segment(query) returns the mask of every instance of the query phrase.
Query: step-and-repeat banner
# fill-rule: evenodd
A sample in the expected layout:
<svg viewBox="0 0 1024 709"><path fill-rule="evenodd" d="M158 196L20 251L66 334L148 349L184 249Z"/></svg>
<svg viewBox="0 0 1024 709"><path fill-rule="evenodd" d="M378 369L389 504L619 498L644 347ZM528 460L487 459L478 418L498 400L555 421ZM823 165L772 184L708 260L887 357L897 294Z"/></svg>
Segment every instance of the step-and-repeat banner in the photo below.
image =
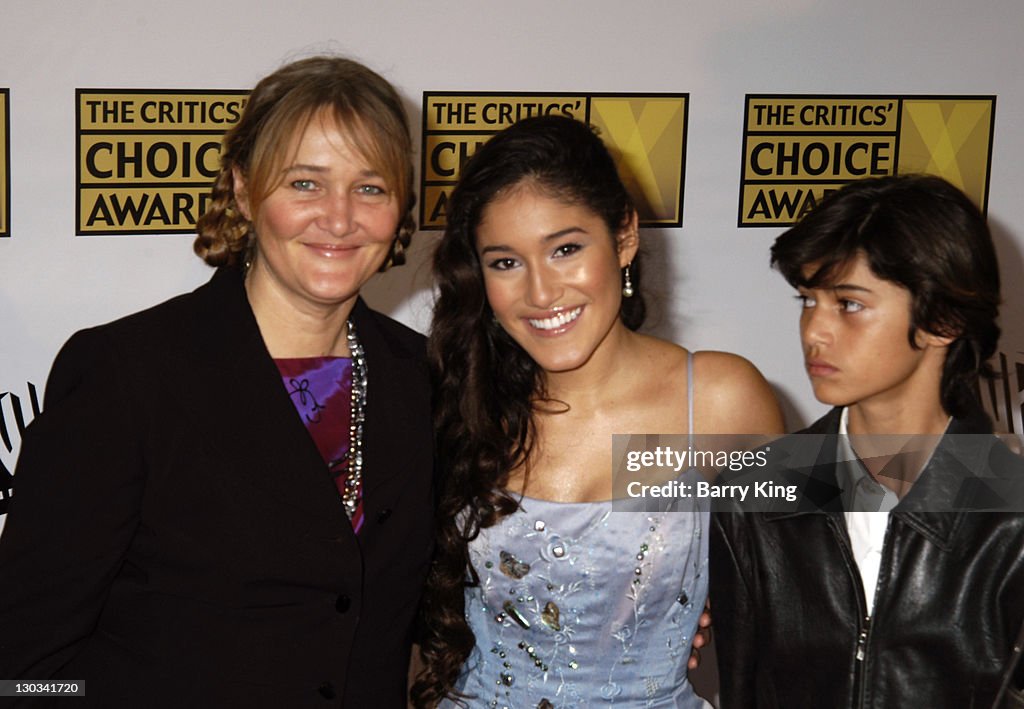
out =
<svg viewBox="0 0 1024 709"><path fill-rule="evenodd" d="M0 468L0 522L16 487L14 470L22 433L42 408L46 375L58 347L75 330L128 314L202 283L209 272L190 252L194 223L209 201L209 185L218 168L221 136L238 120L254 82L286 61L322 51L351 55L379 70L403 92L418 143L418 233L407 265L378 277L365 293L371 303L424 332L430 326L430 250L445 222L447 199L467 159L493 134L527 116L556 113L593 124L612 151L640 210L654 332L692 348L734 350L755 362L780 394L791 428L807 423L822 412L805 381L789 289L767 266L767 250L775 236L843 184L866 177L923 172L941 175L962 188L987 213L999 246L1005 282L1004 337L994 364L1001 378L980 388L987 406L1002 430L1021 433L1024 378L1024 232L1016 224L1024 158L1024 81L1012 56L1024 60L1014 29L1024 25L1024 5L1006 3L988 13L966 12L956 3L915 1L851 9L800 2L762 9L726 9L710 0L634 11L610 0L596 0L585 9L533 1L484 10L470 0L453 0L445 13L396 12L392 6L313 0L302 15L281 8L255 14L242 0L224 0L217 16L196 0L173 6L131 3L132 32L124 32L127 2L87 8L58 23L35 6L5 12L5 42L0 48ZM956 28L973 42L969 62L932 41ZM911 26L917 30L890 42L883 28ZM830 37L828 56L822 57L822 37ZM503 31L477 31L496 21Z"/></svg>

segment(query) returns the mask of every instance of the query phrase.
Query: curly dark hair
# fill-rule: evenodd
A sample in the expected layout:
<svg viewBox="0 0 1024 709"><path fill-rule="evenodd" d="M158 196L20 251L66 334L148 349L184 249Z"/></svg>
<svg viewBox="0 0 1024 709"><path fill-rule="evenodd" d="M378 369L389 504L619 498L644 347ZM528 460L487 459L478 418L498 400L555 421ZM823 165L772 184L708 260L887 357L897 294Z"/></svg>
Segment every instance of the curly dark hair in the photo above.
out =
<svg viewBox="0 0 1024 709"><path fill-rule="evenodd" d="M994 376L988 360L994 354L1001 332L996 322L1001 299L998 263L990 232L983 215L963 192L940 177L928 175L907 175L857 180L829 196L796 225L776 239L771 251L772 263L793 287L823 287L833 282L859 253L864 255L873 274L907 289L912 297L909 342L917 349L917 331L955 338L948 349L941 380L941 402L947 413L960 418L979 407L978 376ZM814 266L814 272L805 276L806 266Z"/></svg>
<svg viewBox="0 0 1024 709"><path fill-rule="evenodd" d="M385 79L357 61L337 56L315 56L289 63L260 81L249 96L240 121L226 133L222 141L221 166L213 185L210 206L197 222L197 235L193 247L196 254L211 266L241 266L252 243L252 223L240 212L234 190L234 171L238 169L247 180L250 209L254 214L262 200L276 188L295 135L301 135L311 120L322 111L334 119L396 195L400 209L399 226L390 251L380 270L405 263L404 253L416 228L412 213L414 203L412 147L407 118L399 95Z"/></svg>
<svg viewBox="0 0 1024 709"><path fill-rule="evenodd" d="M596 133L584 123L560 115L526 119L506 129L481 147L467 163L448 203L447 228L434 256L434 272L438 291L428 348L435 379L435 425L439 463L445 477L438 511L439 535L434 564L428 579L424 602L424 634L420 648L426 666L412 689L417 706L429 706L446 696L454 697L453 687L476 640L464 617L464 589L479 582L469 559L468 545L481 531L518 509L518 502L506 489L511 470L528 464L535 434L533 415L538 403L548 402L541 367L497 324L486 297L482 267L476 252L476 231L486 206L523 185L568 204L581 205L602 218L614 236L634 215L634 204L620 178L611 154ZM637 293L621 300L620 317L627 327L635 331L645 318L643 298ZM638 265L634 260L630 276L639 292Z"/></svg>

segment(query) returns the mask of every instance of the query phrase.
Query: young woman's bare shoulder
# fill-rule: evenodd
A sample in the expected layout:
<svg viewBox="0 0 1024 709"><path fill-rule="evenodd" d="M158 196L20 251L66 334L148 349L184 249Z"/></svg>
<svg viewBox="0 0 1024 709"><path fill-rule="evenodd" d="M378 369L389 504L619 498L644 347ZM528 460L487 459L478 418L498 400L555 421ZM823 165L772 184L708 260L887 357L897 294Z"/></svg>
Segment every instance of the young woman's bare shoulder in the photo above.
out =
<svg viewBox="0 0 1024 709"><path fill-rule="evenodd" d="M634 333L636 347L650 374L657 372L659 376L671 376L678 373L685 378L686 362L688 351L684 348L672 342L645 334Z"/></svg>
<svg viewBox="0 0 1024 709"><path fill-rule="evenodd" d="M694 391L696 411L695 417L699 432L708 433L775 434L784 432L783 417L773 390L759 370L745 358L731 353L716 351L702 351L694 354Z"/></svg>

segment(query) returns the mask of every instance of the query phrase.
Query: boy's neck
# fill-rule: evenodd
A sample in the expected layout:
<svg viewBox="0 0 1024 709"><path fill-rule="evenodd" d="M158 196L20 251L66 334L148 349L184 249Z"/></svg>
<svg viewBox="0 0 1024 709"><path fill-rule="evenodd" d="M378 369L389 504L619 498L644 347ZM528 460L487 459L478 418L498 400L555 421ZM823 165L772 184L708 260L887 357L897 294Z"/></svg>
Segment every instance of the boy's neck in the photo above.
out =
<svg viewBox="0 0 1024 709"><path fill-rule="evenodd" d="M949 415L943 408L937 394L932 402L920 405L925 402L915 402L911 405L853 404L848 407L848 426L850 434L885 435L911 434L924 435L941 435L945 430L949 421Z"/></svg>
<svg viewBox="0 0 1024 709"><path fill-rule="evenodd" d="M919 401L910 406L885 406L866 404L855 404L847 407L847 431L850 435L850 444L869 473L876 481L892 490L901 499L915 483L949 424L950 419L937 396L929 405Z"/></svg>

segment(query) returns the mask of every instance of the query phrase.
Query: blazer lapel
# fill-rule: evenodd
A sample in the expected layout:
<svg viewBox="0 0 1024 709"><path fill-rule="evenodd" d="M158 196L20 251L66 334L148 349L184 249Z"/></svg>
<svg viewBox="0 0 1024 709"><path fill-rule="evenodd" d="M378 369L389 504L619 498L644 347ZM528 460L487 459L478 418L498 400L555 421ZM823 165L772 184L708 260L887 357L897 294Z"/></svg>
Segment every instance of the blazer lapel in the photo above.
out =
<svg viewBox="0 0 1024 709"><path fill-rule="evenodd" d="M196 292L199 307L189 338L198 351L192 361L204 363L193 375L195 380L209 382L190 406L202 429L211 432L211 442L232 463L227 469L242 473L247 482L270 497L303 513L312 521L319 520L325 525L324 533L334 537L351 530L338 494L315 444L303 425L281 381L280 375L266 348L245 295L241 274L230 269L220 269L209 283Z"/></svg>
<svg viewBox="0 0 1024 709"><path fill-rule="evenodd" d="M392 484L402 480L402 475L420 464L420 451L411 450L410 434L428 428L430 412L416 407L406 406L407 402L422 400L421 390L427 381L421 357L383 330L377 320L379 316L368 308L360 297L353 310L352 319L357 329L357 334L366 354L368 384L367 388L366 421L364 429L364 464L363 483L364 497L380 494L383 488L388 488L387 495L398 494L400 487ZM374 506L379 507L383 501L378 497Z"/></svg>

